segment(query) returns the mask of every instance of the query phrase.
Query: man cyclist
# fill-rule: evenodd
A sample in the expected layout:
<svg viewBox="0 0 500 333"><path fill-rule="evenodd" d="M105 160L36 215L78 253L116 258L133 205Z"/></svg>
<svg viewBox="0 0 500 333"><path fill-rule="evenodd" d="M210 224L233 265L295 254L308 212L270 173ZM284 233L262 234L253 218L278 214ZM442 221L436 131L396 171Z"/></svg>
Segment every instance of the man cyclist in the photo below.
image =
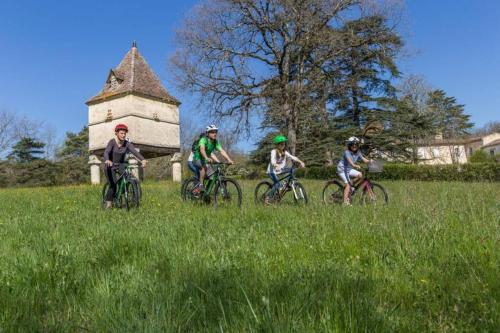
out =
<svg viewBox="0 0 500 333"><path fill-rule="evenodd" d="M200 176L200 172L198 168L194 165L193 161L194 157L194 154L199 144L199 142L202 138L206 136L206 132L202 132L197 139L193 142L192 147L192 148L188 157L188 166L189 170L193 173L197 180L199 180ZM221 163L213 152L210 156L216 163Z"/></svg>
<svg viewBox="0 0 500 333"><path fill-rule="evenodd" d="M218 129L216 125L210 125L206 127L206 136L201 138L193 154L193 163L195 167L199 170L199 183L196 189L198 193L205 190L203 184L208 169L207 164L212 163L216 160L211 157L215 151L219 152L225 158L229 164L235 164L226 152L222 147L220 143L217 139Z"/></svg>

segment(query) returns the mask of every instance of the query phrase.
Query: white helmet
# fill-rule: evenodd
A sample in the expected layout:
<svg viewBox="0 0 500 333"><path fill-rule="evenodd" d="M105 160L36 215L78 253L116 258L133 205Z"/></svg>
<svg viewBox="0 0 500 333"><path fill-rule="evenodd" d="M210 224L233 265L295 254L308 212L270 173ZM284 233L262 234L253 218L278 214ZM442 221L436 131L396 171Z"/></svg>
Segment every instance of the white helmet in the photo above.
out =
<svg viewBox="0 0 500 333"><path fill-rule="evenodd" d="M349 145L358 144L360 143L360 139L354 136L350 137L347 141L348 146Z"/></svg>
<svg viewBox="0 0 500 333"><path fill-rule="evenodd" d="M206 127L206 131L207 133L211 131L218 131L218 129L216 125L212 124Z"/></svg>

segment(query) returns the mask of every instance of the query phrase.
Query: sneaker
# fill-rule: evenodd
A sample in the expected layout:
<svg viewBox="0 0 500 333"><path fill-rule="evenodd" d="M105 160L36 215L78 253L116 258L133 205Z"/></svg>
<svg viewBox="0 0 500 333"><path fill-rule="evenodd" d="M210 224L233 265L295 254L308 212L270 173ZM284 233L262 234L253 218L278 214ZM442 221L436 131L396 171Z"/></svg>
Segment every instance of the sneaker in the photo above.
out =
<svg viewBox="0 0 500 333"><path fill-rule="evenodd" d="M112 201L106 201L104 207L106 209L112 209Z"/></svg>
<svg viewBox="0 0 500 333"><path fill-rule="evenodd" d="M345 202L344 201L343 206L351 206L353 205L349 202Z"/></svg>

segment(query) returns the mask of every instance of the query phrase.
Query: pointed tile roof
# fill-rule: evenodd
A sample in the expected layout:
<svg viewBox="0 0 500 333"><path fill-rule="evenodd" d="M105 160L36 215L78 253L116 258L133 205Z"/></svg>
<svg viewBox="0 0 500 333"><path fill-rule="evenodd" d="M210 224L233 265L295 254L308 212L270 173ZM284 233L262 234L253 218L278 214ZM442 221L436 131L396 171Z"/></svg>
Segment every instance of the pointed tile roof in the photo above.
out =
<svg viewBox="0 0 500 333"><path fill-rule="evenodd" d="M95 96L89 99L86 103L88 105L123 96L128 94L132 94L159 100L177 105L181 105L179 101L168 93L158 78L138 51L135 41L131 49L125 56L119 65L115 69L111 69L109 73L105 84L102 90Z"/></svg>

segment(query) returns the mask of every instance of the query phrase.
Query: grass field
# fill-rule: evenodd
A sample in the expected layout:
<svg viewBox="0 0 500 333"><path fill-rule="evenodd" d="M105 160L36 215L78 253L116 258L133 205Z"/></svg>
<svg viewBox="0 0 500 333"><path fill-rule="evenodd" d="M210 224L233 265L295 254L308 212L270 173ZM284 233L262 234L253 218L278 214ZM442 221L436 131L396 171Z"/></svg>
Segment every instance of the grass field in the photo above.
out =
<svg viewBox="0 0 500 333"><path fill-rule="evenodd" d="M142 208L129 213L117 210L111 212L99 210L100 189L88 186L56 188L0 190L0 332L23 331L105 332L172 331L243 332L343 332L500 331L500 185L496 184L385 182L391 201L388 207L326 207L320 203L321 182L304 182L312 203L306 208L284 205L277 207L258 207L253 204L252 192L256 182L243 182L244 202L242 210L214 210L209 207L184 203L179 200L178 185L170 183L145 184Z"/></svg>

